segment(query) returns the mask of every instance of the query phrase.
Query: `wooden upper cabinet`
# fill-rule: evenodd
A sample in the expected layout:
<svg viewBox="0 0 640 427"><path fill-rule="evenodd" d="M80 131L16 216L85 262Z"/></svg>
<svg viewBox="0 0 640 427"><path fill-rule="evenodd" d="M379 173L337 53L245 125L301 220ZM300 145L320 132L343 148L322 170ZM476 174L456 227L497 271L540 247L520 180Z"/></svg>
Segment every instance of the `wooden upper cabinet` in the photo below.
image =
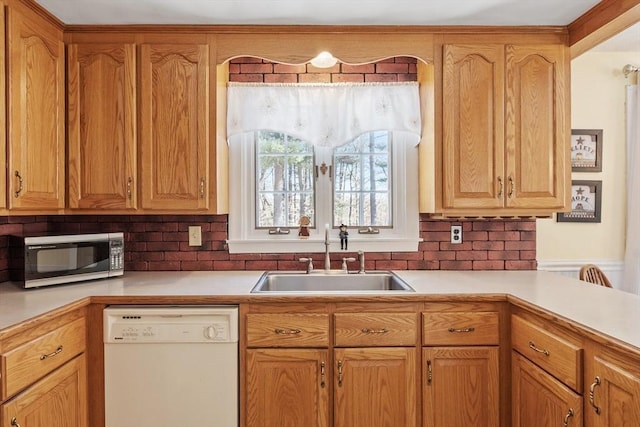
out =
<svg viewBox="0 0 640 427"><path fill-rule="evenodd" d="M6 165L7 158L6 156L7 142L6 137L7 133L6 110L6 80L5 76L6 64L6 60L5 49L0 49L0 75L4 76L0 80L0 99L4 100L0 104L0 160L1 164ZM0 209L5 209L7 206L7 195L6 168L0 175ZM5 20L5 10L3 6L0 10L0 42L2 46L6 46L6 42L5 37L6 33Z"/></svg>
<svg viewBox="0 0 640 427"><path fill-rule="evenodd" d="M187 44L183 45L143 44L141 48L140 75L140 132L142 207L146 209L185 210L206 210L209 206L209 78L208 45Z"/></svg>
<svg viewBox="0 0 640 427"><path fill-rule="evenodd" d="M504 47L500 45L448 45L444 47L443 92L443 145L442 149L443 161L443 208L502 208L501 192L504 179L504 89Z"/></svg>
<svg viewBox="0 0 640 427"><path fill-rule="evenodd" d="M68 173L69 207L75 209L128 209L136 207L136 91L135 44L70 44L68 48L67 69L68 73Z"/></svg>
<svg viewBox="0 0 640 427"><path fill-rule="evenodd" d="M565 48L561 46L520 46L508 45L506 49L507 72L506 103L507 189L506 205L513 208L536 209L542 208L556 209L565 207L565 188L570 185L568 176L570 172L567 123L565 119L565 104L569 103L565 82Z"/></svg>
<svg viewBox="0 0 640 427"><path fill-rule="evenodd" d="M64 47L62 31L37 16L27 15L15 9L8 8L8 93L9 118L8 129L8 143L9 205L10 209L37 210L55 210L64 208L65 198L65 134Z"/></svg>
<svg viewBox="0 0 640 427"><path fill-rule="evenodd" d="M563 209L568 203L566 187L570 172L568 161L568 135L566 71L565 46L558 45L445 45L443 53L443 93L442 194L441 209L444 213L459 214L496 214L502 211L515 214L548 213Z"/></svg>

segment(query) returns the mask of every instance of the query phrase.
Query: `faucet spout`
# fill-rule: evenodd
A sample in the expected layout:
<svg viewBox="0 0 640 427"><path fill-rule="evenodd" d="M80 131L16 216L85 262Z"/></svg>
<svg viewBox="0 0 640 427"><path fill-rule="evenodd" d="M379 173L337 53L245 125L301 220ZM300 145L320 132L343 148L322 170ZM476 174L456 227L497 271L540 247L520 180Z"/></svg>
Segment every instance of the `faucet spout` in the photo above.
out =
<svg viewBox="0 0 640 427"><path fill-rule="evenodd" d="M325 251L324 270L328 272L331 268L330 263L330 252L329 231L329 224L325 224L325 242L324 240L325 247Z"/></svg>

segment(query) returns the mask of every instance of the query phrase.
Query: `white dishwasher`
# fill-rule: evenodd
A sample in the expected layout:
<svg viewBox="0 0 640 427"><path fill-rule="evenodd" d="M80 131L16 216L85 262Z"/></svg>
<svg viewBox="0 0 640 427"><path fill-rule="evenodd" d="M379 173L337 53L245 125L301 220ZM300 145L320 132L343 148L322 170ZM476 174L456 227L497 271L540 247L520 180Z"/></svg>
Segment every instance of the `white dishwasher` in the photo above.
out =
<svg viewBox="0 0 640 427"><path fill-rule="evenodd" d="M106 427L164 427L187 426L212 427L238 427L238 306L110 306L104 309L105 415Z"/></svg>

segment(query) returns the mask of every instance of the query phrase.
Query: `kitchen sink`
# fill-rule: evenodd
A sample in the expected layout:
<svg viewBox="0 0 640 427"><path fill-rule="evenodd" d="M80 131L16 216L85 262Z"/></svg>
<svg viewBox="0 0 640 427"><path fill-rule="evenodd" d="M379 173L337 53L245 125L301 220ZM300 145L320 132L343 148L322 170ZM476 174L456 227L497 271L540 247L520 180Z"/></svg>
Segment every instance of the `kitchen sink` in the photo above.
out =
<svg viewBox="0 0 640 427"><path fill-rule="evenodd" d="M406 292L416 292L413 288L394 273L389 271L374 271L361 274L349 274L339 271L315 271L311 273L297 272L287 272L277 271L264 273L250 292L252 293L284 292L297 293L322 293L327 292L336 293L342 292L347 293L370 292L391 292L395 291Z"/></svg>

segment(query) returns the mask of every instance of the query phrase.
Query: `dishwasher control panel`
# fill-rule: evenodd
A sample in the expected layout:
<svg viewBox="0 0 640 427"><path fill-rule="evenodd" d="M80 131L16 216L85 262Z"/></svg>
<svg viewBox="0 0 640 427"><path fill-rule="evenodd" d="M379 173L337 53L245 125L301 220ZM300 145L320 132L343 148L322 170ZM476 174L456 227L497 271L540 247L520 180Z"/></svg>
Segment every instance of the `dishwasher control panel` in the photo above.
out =
<svg viewBox="0 0 640 427"><path fill-rule="evenodd" d="M204 307L151 307L147 306L137 307L116 306L105 308L104 313L104 343L207 343L238 342L238 318L237 307L218 306Z"/></svg>

